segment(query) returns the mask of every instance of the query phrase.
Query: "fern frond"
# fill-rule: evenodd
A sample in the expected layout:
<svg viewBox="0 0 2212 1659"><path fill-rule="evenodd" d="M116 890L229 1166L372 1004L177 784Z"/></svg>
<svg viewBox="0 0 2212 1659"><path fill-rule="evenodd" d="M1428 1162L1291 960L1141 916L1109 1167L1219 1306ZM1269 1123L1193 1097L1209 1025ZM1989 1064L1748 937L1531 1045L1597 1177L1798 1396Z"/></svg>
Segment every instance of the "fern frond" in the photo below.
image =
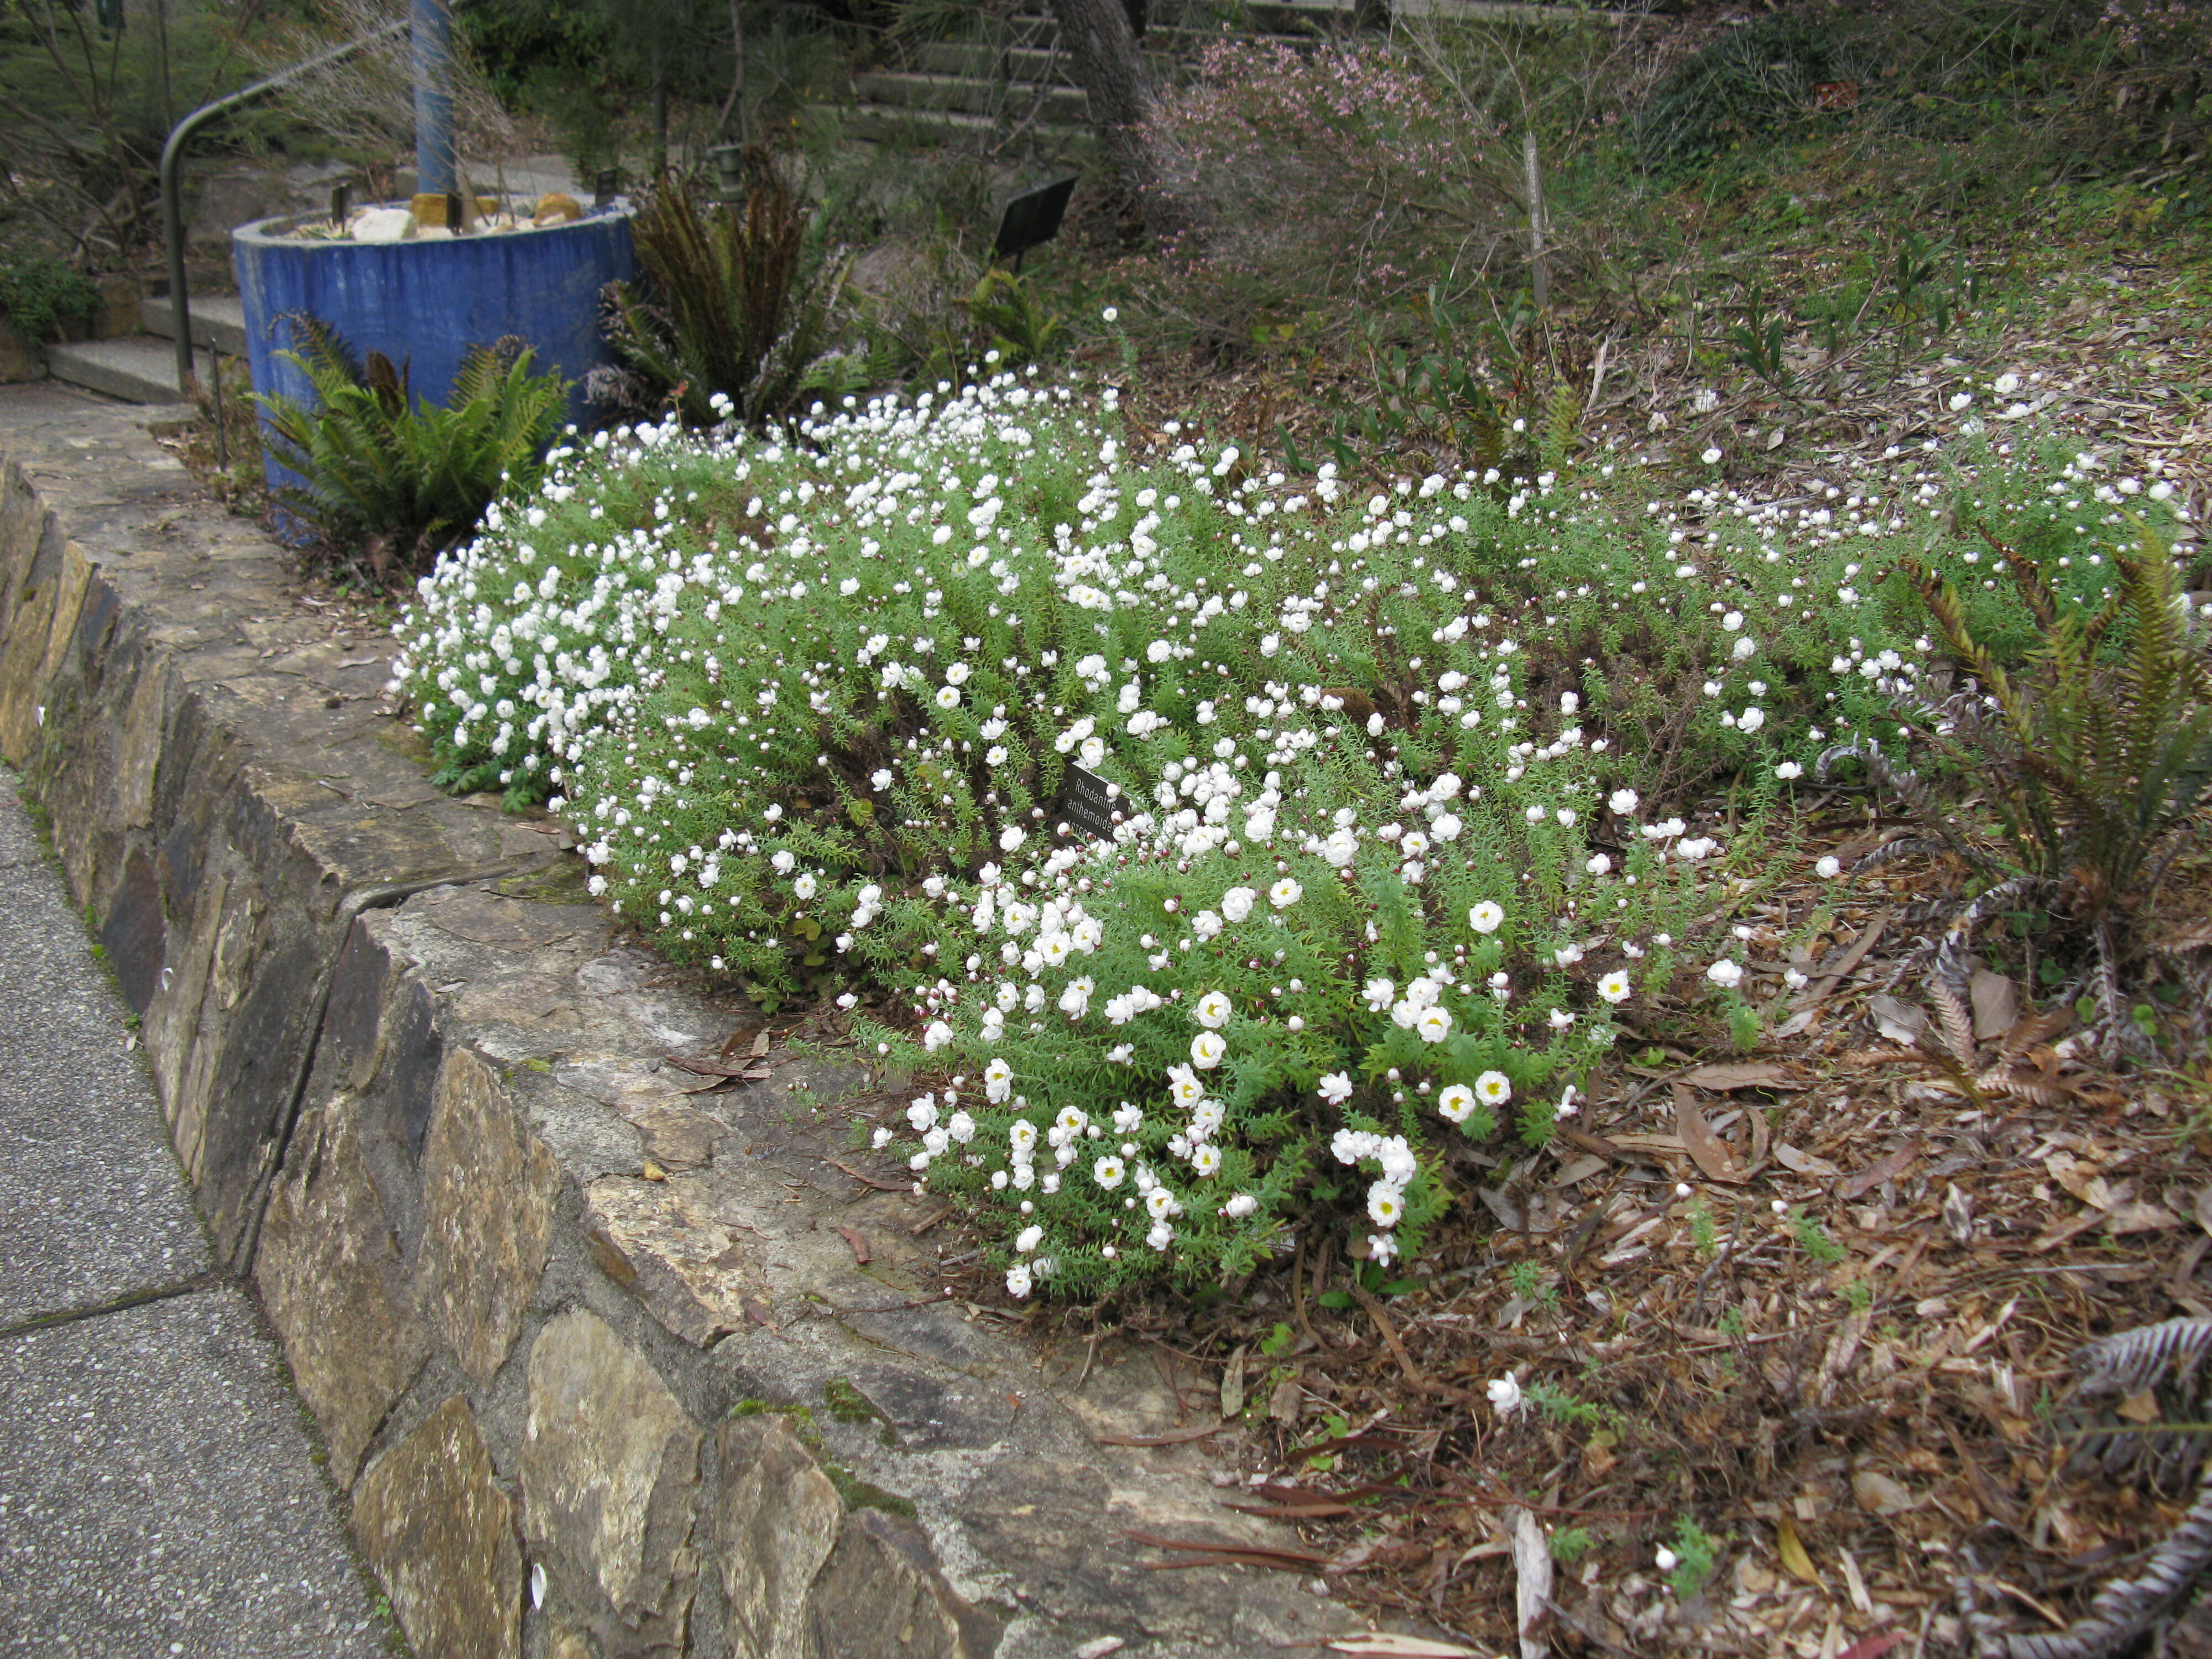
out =
<svg viewBox="0 0 2212 1659"><path fill-rule="evenodd" d="M1944 1043L1960 1067L1972 1069L1977 1058L1972 1018L1966 988L1971 970L1963 942L1964 937L1954 927L1939 949L1926 982L1930 1000L1936 1006Z"/></svg>
<svg viewBox="0 0 2212 1659"><path fill-rule="evenodd" d="M1941 839L1922 836L1900 836L1882 843L1861 857L1853 866L1854 874L1872 873L1905 857L1917 854L1941 854L1949 849Z"/></svg>
<svg viewBox="0 0 2212 1659"><path fill-rule="evenodd" d="M2071 1408L2061 1419L2060 1428L2096 1419L2097 1427L2080 1436L2067 1462L2068 1473L2117 1474L2154 1457L2169 1478L2185 1474L2200 1460L2211 1435L2183 1424L2199 1416L2208 1360L2212 1360L2212 1318L2174 1319L2101 1338L2076 1351L2074 1361L2078 1380ZM2063 1632L1985 1638L1977 1645L2009 1659L2109 1659L2131 1644L2212 1565L2212 1467L2203 1472L2194 1503L2134 1577L2109 1583L2096 1596L2087 1615ZM2112 1407L2148 1392L2155 1394L2165 1422L2142 1433L2138 1424L2113 1422Z"/></svg>
<svg viewBox="0 0 2212 1659"><path fill-rule="evenodd" d="M2212 1480L2206 1480L2183 1520L2154 1552L2143 1571L2134 1578L2108 1584L2096 1597L2087 1615L2063 1632L2012 1636L2003 1639L2004 1659L2109 1659L2141 1635L2158 1615L2185 1593L2212 1563Z"/></svg>
<svg viewBox="0 0 2212 1659"><path fill-rule="evenodd" d="M307 312L284 312L279 319L291 327L295 341L293 358L319 389L326 380L357 386L367 384L362 363L348 342L327 321Z"/></svg>

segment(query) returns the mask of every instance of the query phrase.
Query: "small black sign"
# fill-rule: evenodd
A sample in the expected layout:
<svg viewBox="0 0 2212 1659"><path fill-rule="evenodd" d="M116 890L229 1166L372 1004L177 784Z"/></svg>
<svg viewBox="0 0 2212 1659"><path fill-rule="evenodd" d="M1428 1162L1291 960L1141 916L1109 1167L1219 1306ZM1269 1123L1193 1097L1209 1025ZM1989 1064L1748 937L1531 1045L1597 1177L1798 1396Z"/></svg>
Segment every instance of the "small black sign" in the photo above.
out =
<svg viewBox="0 0 2212 1659"><path fill-rule="evenodd" d="M1092 840L1111 840L1120 815L1114 805L1119 789L1081 766L1071 764L1066 769L1060 803L1061 821L1068 828Z"/></svg>
<svg viewBox="0 0 2212 1659"><path fill-rule="evenodd" d="M1000 258L1015 257L1054 238L1058 233L1079 175L1070 174L1017 195L1007 202L995 241L995 253Z"/></svg>

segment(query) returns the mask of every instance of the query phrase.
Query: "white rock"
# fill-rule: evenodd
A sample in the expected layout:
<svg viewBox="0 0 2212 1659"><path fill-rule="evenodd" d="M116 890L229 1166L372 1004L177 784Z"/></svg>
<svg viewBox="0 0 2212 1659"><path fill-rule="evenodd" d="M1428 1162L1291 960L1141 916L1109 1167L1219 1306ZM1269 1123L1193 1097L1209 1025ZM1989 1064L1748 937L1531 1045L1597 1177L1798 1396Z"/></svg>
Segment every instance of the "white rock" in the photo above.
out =
<svg viewBox="0 0 2212 1659"><path fill-rule="evenodd" d="M351 227L352 238L358 242L386 243L408 239L417 233L412 211L405 208L369 208L356 216Z"/></svg>

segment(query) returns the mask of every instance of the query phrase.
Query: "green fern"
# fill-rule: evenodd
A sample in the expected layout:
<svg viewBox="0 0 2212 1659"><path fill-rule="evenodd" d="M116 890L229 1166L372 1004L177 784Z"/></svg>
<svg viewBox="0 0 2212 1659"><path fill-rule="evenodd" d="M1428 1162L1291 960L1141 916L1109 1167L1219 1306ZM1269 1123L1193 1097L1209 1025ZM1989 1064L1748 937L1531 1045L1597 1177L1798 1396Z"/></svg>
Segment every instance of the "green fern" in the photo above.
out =
<svg viewBox="0 0 2212 1659"><path fill-rule="evenodd" d="M315 392L312 404L277 394L255 394L276 459L305 482L274 492L280 506L339 546L364 544L377 573L426 569L437 555L467 537L503 490L533 486L564 415L567 385L557 374L532 373L533 353L511 337L489 348L472 347L463 359L446 407L412 396L408 368L373 350L363 362L328 324L312 317L295 316L300 349L279 354L306 374Z"/></svg>
<svg viewBox="0 0 2212 1659"><path fill-rule="evenodd" d="M2134 908L2183 836L2203 827L2196 814L2212 781L2212 672L2189 636L2166 550L2146 531L2136 551L2114 553L2115 588L2102 606L2061 608L2039 565L2002 544L1996 544L2043 635L2016 673L1970 631L1957 590L1916 564L1907 568L1954 659L1978 682L1986 701L1941 740L1972 764L2002 825L2008 873L2057 884L2062 908L2086 921Z"/></svg>
<svg viewBox="0 0 2212 1659"><path fill-rule="evenodd" d="M1010 368L1047 362L1064 348L1068 339L1066 317L1041 301L1035 283L1000 267L988 270L962 305Z"/></svg>
<svg viewBox="0 0 2212 1659"><path fill-rule="evenodd" d="M606 337L632 373L617 380L594 380L593 395L635 414L672 398L686 422L704 426L731 414L749 424L787 411L809 394L829 395L848 389L842 360L824 349L853 262L848 254L811 246L806 211L787 185L764 166L742 210L703 201L698 184L664 175L633 221L633 240L649 284L610 283L605 297Z"/></svg>

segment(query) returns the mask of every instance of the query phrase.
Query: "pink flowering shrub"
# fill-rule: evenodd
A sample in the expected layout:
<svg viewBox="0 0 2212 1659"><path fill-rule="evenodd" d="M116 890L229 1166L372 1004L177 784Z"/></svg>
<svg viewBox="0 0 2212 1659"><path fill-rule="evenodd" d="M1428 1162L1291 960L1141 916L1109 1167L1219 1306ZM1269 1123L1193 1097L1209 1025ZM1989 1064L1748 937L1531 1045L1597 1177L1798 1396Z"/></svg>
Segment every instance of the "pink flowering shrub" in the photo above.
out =
<svg viewBox="0 0 2212 1659"><path fill-rule="evenodd" d="M1163 149L1181 158L1182 174L1165 184L1199 207L1200 230L1161 252L1146 274L1167 303L1206 332L1243 336L1259 323L1286 320L1326 299L1380 306L1425 289L1443 273L1464 281L1484 269L1518 217L1500 183L1496 138L1416 64L1383 45L1328 45L1304 52L1278 43L1224 39L1205 48L1194 82L1168 93L1155 119Z"/></svg>

